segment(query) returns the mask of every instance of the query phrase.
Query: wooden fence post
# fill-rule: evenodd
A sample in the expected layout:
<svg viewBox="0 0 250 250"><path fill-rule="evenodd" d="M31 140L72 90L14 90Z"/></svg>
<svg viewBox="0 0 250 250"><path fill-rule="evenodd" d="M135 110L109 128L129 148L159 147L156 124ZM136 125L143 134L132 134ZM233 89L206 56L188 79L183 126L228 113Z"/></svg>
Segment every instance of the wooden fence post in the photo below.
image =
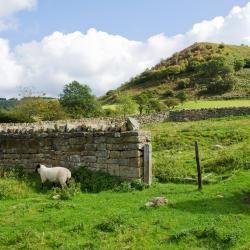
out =
<svg viewBox="0 0 250 250"><path fill-rule="evenodd" d="M148 184L149 185L153 184L152 183L152 148L151 144L145 144L144 147L144 182Z"/></svg>
<svg viewBox="0 0 250 250"><path fill-rule="evenodd" d="M198 185L198 189L201 190L202 190L202 173L201 166L200 162L199 153L198 141L195 141L195 152L197 167L197 171Z"/></svg>

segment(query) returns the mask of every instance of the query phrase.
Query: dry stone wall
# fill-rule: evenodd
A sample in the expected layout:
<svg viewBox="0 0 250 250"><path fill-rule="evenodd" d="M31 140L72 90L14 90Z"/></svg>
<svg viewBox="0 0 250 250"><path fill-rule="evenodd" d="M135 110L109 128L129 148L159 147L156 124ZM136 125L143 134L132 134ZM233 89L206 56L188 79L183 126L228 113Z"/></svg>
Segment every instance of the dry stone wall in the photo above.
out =
<svg viewBox="0 0 250 250"><path fill-rule="evenodd" d="M142 131L128 131L125 122L110 121L99 122L94 128L86 125L86 123L80 122L53 123L2 125L0 127L0 164L9 167L14 167L20 165L29 171L34 171L36 164L41 163L51 167L57 166L61 166L73 169L81 166L85 166L92 170L99 170L128 179L136 179L144 177L144 145L150 143L150 134Z"/></svg>
<svg viewBox="0 0 250 250"><path fill-rule="evenodd" d="M165 111L157 113L152 113L147 115L135 116L134 117L138 120L140 124L146 124L167 121L171 121L182 122L187 121L204 120L212 118L217 118L229 116L237 116L250 115L250 107L231 107L229 108L224 108L202 109L181 110L169 111Z"/></svg>

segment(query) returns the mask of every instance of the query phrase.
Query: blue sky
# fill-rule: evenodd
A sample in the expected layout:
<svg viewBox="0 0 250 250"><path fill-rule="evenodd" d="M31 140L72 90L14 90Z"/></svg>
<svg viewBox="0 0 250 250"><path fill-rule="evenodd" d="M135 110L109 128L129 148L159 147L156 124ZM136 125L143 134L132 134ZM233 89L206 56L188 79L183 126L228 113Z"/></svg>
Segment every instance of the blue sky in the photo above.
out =
<svg viewBox="0 0 250 250"><path fill-rule="evenodd" d="M116 88L136 75L153 66L162 59L171 56L174 52L179 51L196 42L209 42L250 45L250 0L70 0L0 0L0 97L9 97L18 96L22 88L29 88L38 93L45 93L50 96L58 96L62 91L64 85L74 80L84 84L88 84L96 95L102 95L108 90Z"/></svg>
<svg viewBox="0 0 250 250"><path fill-rule="evenodd" d="M216 16L226 15L234 5L244 6L249 1L245 0L40 0L37 5L34 11L22 11L15 16L18 20L19 24L19 28L15 30L11 30L3 33L2 37L9 39L12 45L33 40L39 40L55 31L60 31L64 33L69 33L78 30L85 32L90 28L94 28L112 34L118 34L132 40L140 40L144 41L151 36L164 32L168 37L185 32L191 28L193 24L206 19L208 20Z"/></svg>

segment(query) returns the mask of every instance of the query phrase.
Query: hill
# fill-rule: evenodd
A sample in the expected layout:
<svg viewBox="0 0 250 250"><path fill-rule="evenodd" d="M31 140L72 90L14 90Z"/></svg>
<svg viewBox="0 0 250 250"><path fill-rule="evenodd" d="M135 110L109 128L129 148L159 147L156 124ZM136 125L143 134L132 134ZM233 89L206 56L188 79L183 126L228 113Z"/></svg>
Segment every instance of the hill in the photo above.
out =
<svg viewBox="0 0 250 250"><path fill-rule="evenodd" d="M162 102L171 99L182 99L193 100L203 98L244 98L250 96L250 47L243 45L240 46L210 43L196 43L180 52L176 53L169 58L162 61L150 69L146 69L142 74L134 77L117 89L107 92L107 94L99 99L105 104L115 104L120 93L126 93L135 97L142 93L149 92Z"/></svg>

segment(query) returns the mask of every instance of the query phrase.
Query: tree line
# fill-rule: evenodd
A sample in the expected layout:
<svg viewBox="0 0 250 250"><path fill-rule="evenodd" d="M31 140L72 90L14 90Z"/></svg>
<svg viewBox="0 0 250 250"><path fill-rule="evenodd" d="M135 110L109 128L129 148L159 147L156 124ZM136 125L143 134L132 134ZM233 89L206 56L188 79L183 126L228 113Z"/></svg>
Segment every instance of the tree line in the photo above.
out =
<svg viewBox="0 0 250 250"><path fill-rule="evenodd" d="M4 123L5 122L27 122L48 121L70 119L74 119L96 117L106 117L125 116L137 113L141 114L159 111L169 106L165 105L158 100L156 94L152 91L145 91L135 97L125 94L118 94L117 103L114 108L106 107L103 108L100 101L93 95L89 86L81 84L76 81L70 83L65 85L58 99L50 98L43 96L26 95L19 100L13 98L8 100L2 98L2 105L0 104L0 122Z"/></svg>

